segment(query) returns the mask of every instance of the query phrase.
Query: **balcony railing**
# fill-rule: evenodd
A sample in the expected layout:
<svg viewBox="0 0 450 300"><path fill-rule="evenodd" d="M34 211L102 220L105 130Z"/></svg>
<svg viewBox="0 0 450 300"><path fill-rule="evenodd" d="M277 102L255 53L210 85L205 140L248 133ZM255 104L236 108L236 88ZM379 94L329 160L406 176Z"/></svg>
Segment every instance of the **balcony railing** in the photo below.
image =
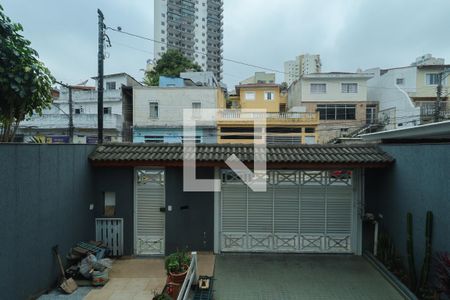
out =
<svg viewBox="0 0 450 300"><path fill-rule="evenodd" d="M36 115L31 117L31 118L20 123L20 127L32 127L42 129L63 129L68 128L69 116L64 114L43 114L42 116ZM98 121L97 114L74 114L73 118L74 128L90 129L94 129L98 127ZM123 121L122 115L112 114L105 114L103 117L105 129L114 129L121 130Z"/></svg>
<svg viewBox="0 0 450 300"><path fill-rule="evenodd" d="M274 122L275 123L319 123L319 113L315 112L282 112L278 113L268 112L267 113L261 112L252 112L237 110L223 110L218 113L217 122L240 121L249 121L266 119L268 123Z"/></svg>

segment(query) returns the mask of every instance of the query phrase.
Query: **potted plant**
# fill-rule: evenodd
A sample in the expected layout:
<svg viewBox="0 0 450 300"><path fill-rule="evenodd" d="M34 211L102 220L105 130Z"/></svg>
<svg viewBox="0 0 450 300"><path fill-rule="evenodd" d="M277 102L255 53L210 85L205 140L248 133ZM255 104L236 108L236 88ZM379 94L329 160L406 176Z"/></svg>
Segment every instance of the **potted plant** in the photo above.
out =
<svg viewBox="0 0 450 300"><path fill-rule="evenodd" d="M166 257L165 262L165 267L168 275L171 282L178 284L182 284L183 283L190 265L191 259L189 255L188 255L186 251L178 251L171 254Z"/></svg>

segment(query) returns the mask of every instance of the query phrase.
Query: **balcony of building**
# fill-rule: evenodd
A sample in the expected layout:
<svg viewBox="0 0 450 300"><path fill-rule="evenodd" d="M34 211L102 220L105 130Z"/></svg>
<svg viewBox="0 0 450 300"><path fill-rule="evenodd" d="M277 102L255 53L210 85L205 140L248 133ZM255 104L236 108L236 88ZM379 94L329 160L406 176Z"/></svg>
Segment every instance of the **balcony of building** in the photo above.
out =
<svg viewBox="0 0 450 300"><path fill-rule="evenodd" d="M217 124L231 124L235 123L242 124L252 124L256 121L260 121L265 119L268 125L318 125L319 123L319 112L266 112L268 113L260 112L253 112L231 109L226 109L218 112L217 119Z"/></svg>
<svg viewBox="0 0 450 300"><path fill-rule="evenodd" d="M97 98L98 94L97 90L81 91L73 90L72 95L72 99L74 103L93 102L97 102ZM119 89L115 89L111 90L104 90L103 97L105 102L120 101L122 100L122 91ZM59 98L53 101L55 104L68 103L69 101L69 96L68 92L61 92Z"/></svg>
<svg viewBox="0 0 450 300"><path fill-rule="evenodd" d="M44 114L41 116L35 115L28 119L20 123L20 127L25 128L52 129L64 129L68 128L69 119L69 115L64 114ZM98 121L97 114L73 114L73 123L75 128L82 129L94 129L98 127ZM122 130L123 122L122 115L114 114L105 114L103 117L104 129L113 129Z"/></svg>
<svg viewBox="0 0 450 300"><path fill-rule="evenodd" d="M450 119L450 106L447 101L441 101L438 107L437 101L415 101L415 105L420 108L420 119L422 124L432 122L436 120L441 121Z"/></svg>

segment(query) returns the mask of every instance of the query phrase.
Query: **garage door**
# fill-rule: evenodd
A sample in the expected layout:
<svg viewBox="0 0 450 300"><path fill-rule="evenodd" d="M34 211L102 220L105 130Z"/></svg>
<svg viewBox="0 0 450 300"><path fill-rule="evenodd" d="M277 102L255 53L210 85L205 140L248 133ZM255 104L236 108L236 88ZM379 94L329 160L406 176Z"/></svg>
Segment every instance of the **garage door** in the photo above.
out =
<svg viewBox="0 0 450 300"><path fill-rule="evenodd" d="M138 255L159 255L164 254L165 236L165 213L160 209L165 207L165 175L164 170L146 169L136 169L135 199L135 253Z"/></svg>
<svg viewBox="0 0 450 300"><path fill-rule="evenodd" d="M220 218L220 226L221 250L235 252L305 252L328 253L352 253L353 225L353 187L352 172L348 171L269 171L267 192L254 192L249 188L231 171L221 171L222 184Z"/></svg>

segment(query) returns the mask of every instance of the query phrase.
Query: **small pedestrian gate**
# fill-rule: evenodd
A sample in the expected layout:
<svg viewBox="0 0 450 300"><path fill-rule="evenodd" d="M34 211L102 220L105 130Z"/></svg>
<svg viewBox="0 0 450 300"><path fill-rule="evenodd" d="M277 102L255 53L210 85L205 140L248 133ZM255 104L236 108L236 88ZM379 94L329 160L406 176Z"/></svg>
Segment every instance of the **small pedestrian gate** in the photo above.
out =
<svg viewBox="0 0 450 300"><path fill-rule="evenodd" d="M164 170L154 169L136 169L135 184L135 253L138 255L163 255L165 251L165 216L164 212L165 202L165 174Z"/></svg>

